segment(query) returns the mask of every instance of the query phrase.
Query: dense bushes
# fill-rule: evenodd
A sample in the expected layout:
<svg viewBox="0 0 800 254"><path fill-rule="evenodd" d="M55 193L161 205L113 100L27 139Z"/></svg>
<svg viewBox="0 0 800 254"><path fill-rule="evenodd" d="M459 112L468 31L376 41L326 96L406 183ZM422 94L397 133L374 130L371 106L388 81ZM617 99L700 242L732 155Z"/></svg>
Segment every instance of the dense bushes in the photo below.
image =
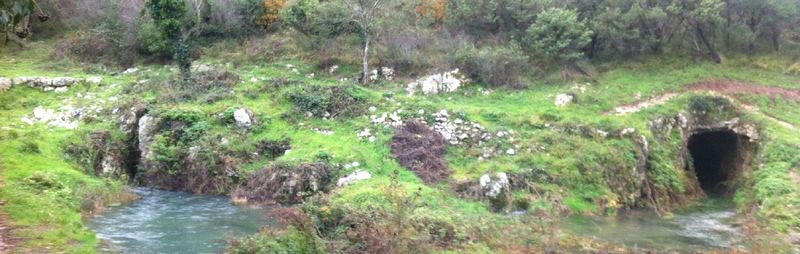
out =
<svg viewBox="0 0 800 254"><path fill-rule="evenodd" d="M359 209L349 205L330 201L330 195L318 195L297 206L288 208L279 208L268 212L268 217L278 219L280 226L266 228L263 232L242 241L233 242L231 250L234 253L293 253L299 251L303 253L423 253L436 247L447 248L456 244L460 238L457 226L447 219L425 216L418 213L426 205L422 200L421 191L411 192L399 183L396 171L389 183L377 186L379 195L386 203L369 209Z"/></svg>
<svg viewBox="0 0 800 254"><path fill-rule="evenodd" d="M364 112L367 99L362 90L356 86L328 86L306 85L288 92L287 97L301 112L310 114L317 117L334 118L340 116L349 117Z"/></svg>
<svg viewBox="0 0 800 254"><path fill-rule="evenodd" d="M527 28L525 36L523 40L525 45L536 55L543 56L551 60L566 61L572 61L581 57L582 55L581 49L590 41L592 33L583 22L579 21L575 11L557 8L553 8L541 12L534 23Z"/></svg>
<svg viewBox="0 0 800 254"><path fill-rule="evenodd" d="M515 88L522 88L526 86L523 77L526 72L531 70L526 54L518 47L512 44L510 47L486 47L478 49L473 46L469 46L459 51L457 55L456 66L460 66L471 79L493 86L503 86Z"/></svg>
<svg viewBox="0 0 800 254"><path fill-rule="evenodd" d="M396 130L390 144L392 152L401 165L411 170L427 183L434 183L449 176L450 172L445 158L447 141L441 134L433 130L425 124L416 120L410 120Z"/></svg>

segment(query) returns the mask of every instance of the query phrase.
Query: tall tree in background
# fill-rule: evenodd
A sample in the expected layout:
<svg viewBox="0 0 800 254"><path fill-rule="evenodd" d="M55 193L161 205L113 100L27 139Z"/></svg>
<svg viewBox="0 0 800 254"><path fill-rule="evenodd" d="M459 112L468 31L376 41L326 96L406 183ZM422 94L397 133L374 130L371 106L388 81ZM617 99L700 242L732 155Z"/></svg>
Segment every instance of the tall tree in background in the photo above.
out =
<svg viewBox="0 0 800 254"><path fill-rule="evenodd" d="M552 8L541 12L534 23L530 25L526 32L526 36L523 40L531 53L564 63L568 64L584 55L581 49L589 43L592 35L592 31L588 29L585 23L579 20L576 11L559 8Z"/></svg>
<svg viewBox="0 0 800 254"><path fill-rule="evenodd" d="M148 0L145 7L155 25L163 36L171 43L173 56L178 66L184 81L190 80L191 75L191 59L189 46L186 38L183 37L182 28L186 21L187 9L187 4L185 0Z"/></svg>
<svg viewBox="0 0 800 254"><path fill-rule="evenodd" d="M709 56L715 63L721 63L722 59L717 49L714 38L714 34L717 30L720 24L724 21L721 14L724 4L721 0L676 0L667 8L668 12L672 15L678 18L680 24L684 24L686 31L694 34L693 39L693 43L698 51L700 51L700 42L708 51Z"/></svg>
<svg viewBox="0 0 800 254"><path fill-rule="evenodd" d="M30 19L32 14L38 9L39 13L37 17L39 21L44 22L48 20L49 16L42 11L35 0L0 0L0 31L5 38L3 43L5 44L9 41L13 41L21 46L25 46L23 39L27 38L30 34Z"/></svg>
<svg viewBox="0 0 800 254"><path fill-rule="evenodd" d="M354 11L353 15L353 19L356 24L363 42L362 69L362 78L361 83L366 84L369 80L369 66L368 62L369 60L370 38L374 30L376 23L376 16L380 14L380 12L384 6L382 5L388 0L348 0L348 3Z"/></svg>

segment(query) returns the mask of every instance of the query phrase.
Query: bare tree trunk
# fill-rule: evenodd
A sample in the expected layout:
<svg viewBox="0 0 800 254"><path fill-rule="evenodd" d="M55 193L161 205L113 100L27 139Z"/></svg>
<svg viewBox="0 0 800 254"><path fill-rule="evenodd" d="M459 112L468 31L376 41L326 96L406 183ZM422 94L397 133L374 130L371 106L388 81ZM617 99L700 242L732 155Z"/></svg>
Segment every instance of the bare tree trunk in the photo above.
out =
<svg viewBox="0 0 800 254"><path fill-rule="evenodd" d="M364 84L368 83L369 69L368 62L369 42L369 35L366 31L364 39L365 38L363 55L362 64L363 70L362 80L362 84Z"/></svg>
<svg viewBox="0 0 800 254"><path fill-rule="evenodd" d="M721 63L721 58L717 51L716 50L713 44L706 36L700 24L695 24L695 28L697 36L707 48L709 50L709 54L712 59L713 60L717 63Z"/></svg>

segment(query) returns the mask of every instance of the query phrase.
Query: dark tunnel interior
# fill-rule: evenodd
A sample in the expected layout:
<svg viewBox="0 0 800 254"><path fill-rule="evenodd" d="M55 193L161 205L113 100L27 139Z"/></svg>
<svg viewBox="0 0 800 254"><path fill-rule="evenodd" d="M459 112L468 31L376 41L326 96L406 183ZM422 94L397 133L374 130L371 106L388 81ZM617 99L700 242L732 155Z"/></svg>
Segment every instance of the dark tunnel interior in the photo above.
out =
<svg viewBox="0 0 800 254"><path fill-rule="evenodd" d="M699 182L700 186L707 195L716 196L723 195L731 192L730 186L726 183L731 180L734 180L743 166L743 153L742 140L747 138L729 130L721 130L719 131L712 131L700 132L693 135L689 138L688 146L692 159L695 173Z"/></svg>

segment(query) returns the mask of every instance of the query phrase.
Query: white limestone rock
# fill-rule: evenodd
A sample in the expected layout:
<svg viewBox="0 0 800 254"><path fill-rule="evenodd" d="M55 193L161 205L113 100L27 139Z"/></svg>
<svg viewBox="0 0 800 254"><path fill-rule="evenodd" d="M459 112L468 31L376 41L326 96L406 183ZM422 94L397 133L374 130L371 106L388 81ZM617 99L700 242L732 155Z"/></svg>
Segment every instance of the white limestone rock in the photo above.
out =
<svg viewBox="0 0 800 254"><path fill-rule="evenodd" d="M241 108L233 112L233 116L236 123L240 128L249 128L252 124L253 120L251 117L252 113L247 109L243 108Z"/></svg>
<svg viewBox="0 0 800 254"><path fill-rule="evenodd" d="M356 170L356 171L348 175L337 180L337 186L340 187L346 186L354 183L360 181L364 180L371 179L372 175L369 172L360 170Z"/></svg>
<svg viewBox="0 0 800 254"><path fill-rule="evenodd" d="M574 99L575 98L571 95L567 94L558 94L556 97L555 101L555 105L561 107L565 106L571 103Z"/></svg>

